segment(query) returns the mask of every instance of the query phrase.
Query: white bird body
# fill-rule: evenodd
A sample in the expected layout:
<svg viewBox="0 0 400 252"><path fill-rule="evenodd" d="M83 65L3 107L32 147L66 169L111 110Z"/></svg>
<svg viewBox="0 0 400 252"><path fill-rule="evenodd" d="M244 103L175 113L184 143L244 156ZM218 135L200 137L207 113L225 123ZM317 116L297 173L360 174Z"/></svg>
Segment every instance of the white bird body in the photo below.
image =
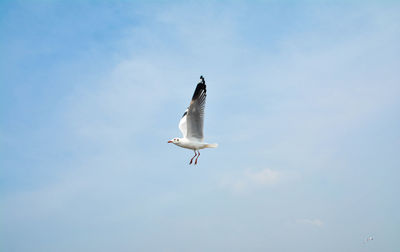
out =
<svg viewBox="0 0 400 252"><path fill-rule="evenodd" d="M197 165L197 160L200 155L199 149L210 148L216 148L219 144L209 144L204 142L203 132L204 116L204 111L206 95L206 87L205 82L203 76L200 77L201 81L197 85L191 101L189 106L186 110L181 119L179 123L179 128L182 133L183 138L176 138L172 139L167 143L172 143L180 147L194 150L195 156L191 159L190 164L192 164L193 158L197 156L195 163Z"/></svg>
<svg viewBox="0 0 400 252"><path fill-rule="evenodd" d="M215 148L219 145L215 144L210 144L194 140L192 140L185 138L178 138L179 140L180 141L172 142L176 145L183 148L195 150L198 150L206 148Z"/></svg>

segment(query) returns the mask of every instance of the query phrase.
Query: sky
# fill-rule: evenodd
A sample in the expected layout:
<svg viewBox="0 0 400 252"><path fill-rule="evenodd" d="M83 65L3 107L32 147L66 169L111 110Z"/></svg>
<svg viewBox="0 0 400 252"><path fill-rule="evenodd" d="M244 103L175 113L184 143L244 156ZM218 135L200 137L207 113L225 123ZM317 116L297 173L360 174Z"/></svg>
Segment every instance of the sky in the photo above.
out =
<svg viewBox="0 0 400 252"><path fill-rule="evenodd" d="M81 251L289 251L307 252L368 251L399 252L400 222L400 154L400 1L74 1L0 1L0 250L12 252ZM200 75L205 77L208 93L205 115L205 141L219 144L219 148L202 150L198 166L188 166L193 152L167 143L171 138L180 137L178 123L190 100ZM373 236L374 240L365 242L368 236Z"/></svg>

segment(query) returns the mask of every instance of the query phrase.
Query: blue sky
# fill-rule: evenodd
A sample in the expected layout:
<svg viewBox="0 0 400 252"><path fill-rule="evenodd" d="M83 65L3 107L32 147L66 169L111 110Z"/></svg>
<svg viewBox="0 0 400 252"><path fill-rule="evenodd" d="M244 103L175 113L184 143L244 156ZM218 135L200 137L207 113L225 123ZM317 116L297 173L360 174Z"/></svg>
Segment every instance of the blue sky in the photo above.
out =
<svg viewBox="0 0 400 252"><path fill-rule="evenodd" d="M400 4L395 1L192 1L184 3L179 1L1 1L0 6L0 112L1 116L0 133L0 245L2 251L302 251L397 251L400 234L399 200L400 98ZM208 92L205 123L205 141L219 143L219 148L203 150L197 167L187 165L193 152L166 144L167 140L179 136L178 121L188 104L200 75L205 75ZM364 244L367 235L374 235L374 240Z"/></svg>

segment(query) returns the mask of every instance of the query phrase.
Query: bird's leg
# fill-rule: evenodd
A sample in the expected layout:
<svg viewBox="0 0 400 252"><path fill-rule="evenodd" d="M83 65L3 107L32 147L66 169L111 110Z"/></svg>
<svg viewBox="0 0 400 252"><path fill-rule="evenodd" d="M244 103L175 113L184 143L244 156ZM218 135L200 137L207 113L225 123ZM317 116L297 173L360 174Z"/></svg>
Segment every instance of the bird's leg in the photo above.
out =
<svg viewBox="0 0 400 252"><path fill-rule="evenodd" d="M192 164L192 162L194 158L194 156L195 158L197 154L195 150L194 153L195 151L195 154L190 161L189 165L190 164Z"/></svg>
<svg viewBox="0 0 400 252"><path fill-rule="evenodd" d="M200 156L200 152L198 150L197 153L198 151L198 155L195 161L195 166L197 163L198 157Z"/></svg>

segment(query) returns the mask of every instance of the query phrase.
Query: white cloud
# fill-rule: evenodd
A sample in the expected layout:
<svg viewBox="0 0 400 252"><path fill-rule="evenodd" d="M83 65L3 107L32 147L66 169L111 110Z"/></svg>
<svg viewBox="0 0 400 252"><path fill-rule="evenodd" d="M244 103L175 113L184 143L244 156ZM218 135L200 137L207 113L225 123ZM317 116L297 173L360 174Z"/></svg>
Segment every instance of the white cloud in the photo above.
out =
<svg viewBox="0 0 400 252"><path fill-rule="evenodd" d="M323 221L322 221L319 219L309 219L306 218L302 219L297 219L296 222L297 224L312 225L310 226L322 227L324 225Z"/></svg>
<svg viewBox="0 0 400 252"><path fill-rule="evenodd" d="M277 171L272 170L267 168L258 172L253 172L247 171L246 174L247 179L254 184L261 185L273 185L277 183L280 178L282 174Z"/></svg>
<svg viewBox="0 0 400 252"><path fill-rule="evenodd" d="M280 182L283 176L282 172L274 170L267 168L259 171L245 170L241 175L233 177L231 176L227 176L223 178L220 184L222 187L231 189L235 192L241 192L248 189L256 187L262 187L273 186Z"/></svg>

